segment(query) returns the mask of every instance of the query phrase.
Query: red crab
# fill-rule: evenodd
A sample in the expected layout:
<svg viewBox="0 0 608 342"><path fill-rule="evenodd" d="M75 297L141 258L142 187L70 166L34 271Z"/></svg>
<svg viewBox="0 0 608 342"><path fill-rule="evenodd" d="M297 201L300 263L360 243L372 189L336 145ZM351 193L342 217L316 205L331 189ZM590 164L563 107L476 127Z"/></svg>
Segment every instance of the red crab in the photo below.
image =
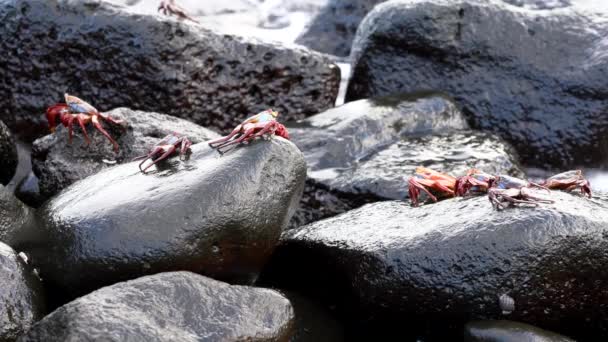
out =
<svg viewBox="0 0 608 342"><path fill-rule="evenodd" d="M485 194L492 185L496 178L494 175L489 174L477 169L470 169L465 176L458 177L456 181L455 190L456 196L464 196L469 193L480 194Z"/></svg>
<svg viewBox="0 0 608 342"><path fill-rule="evenodd" d="M414 176L410 177L408 181L408 191L411 202L414 206L418 206L419 202L420 191L425 192L432 201L437 202L438 198L453 197L455 193L456 178L449 175L440 173L431 169L423 167L416 168Z"/></svg>
<svg viewBox="0 0 608 342"><path fill-rule="evenodd" d="M175 15L180 18L192 21L196 23L200 23L195 19L186 13L188 12L177 4L175 0L162 0L157 10L165 15Z"/></svg>
<svg viewBox="0 0 608 342"><path fill-rule="evenodd" d="M87 145L91 143L85 125L90 122L99 131L113 144L115 152L118 152L119 147L117 143L103 127L100 122L100 119L116 125L121 125L125 121L111 118L110 116L105 116L88 103L79 98L64 93L65 103L56 104L48 108L46 112L46 116L49 124L49 128L51 132L55 132L57 122L57 118L69 131L69 142L72 143L73 129L74 122L77 122L81 128Z"/></svg>
<svg viewBox="0 0 608 342"><path fill-rule="evenodd" d="M133 161L142 160L139 166L140 171L145 174L147 169L160 162L168 158L179 149L179 154L180 158L191 152L190 146L193 145L186 136L174 132L166 136L161 140L150 150L148 154L134 158ZM143 164L149 159L153 161L143 169L142 168Z"/></svg>
<svg viewBox="0 0 608 342"><path fill-rule="evenodd" d="M551 200L536 197L530 194L529 190L534 187L546 190L546 191L550 192L550 190L543 186L513 177L505 175L496 176L494 181L491 182L491 186L488 190L488 196L490 201L496 209L501 210L518 204L525 205L537 206L541 203L545 203L549 204L554 202Z"/></svg>
<svg viewBox="0 0 608 342"><path fill-rule="evenodd" d="M222 154L230 150L225 148L232 145L236 147L241 144L246 144L257 138L261 138L268 136L276 135L289 140L289 135L287 129L275 119L280 114L272 109L268 109L253 116L247 119L236 127L229 135L209 142L209 146L218 150L219 153Z"/></svg>
<svg viewBox="0 0 608 342"><path fill-rule="evenodd" d="M550 189L558 190L571 191L577 188L579 188L582 194L591 198L590 182L586 179L584 177L581 170L571 170L553 176L547 179L542 185Z"/></svg>

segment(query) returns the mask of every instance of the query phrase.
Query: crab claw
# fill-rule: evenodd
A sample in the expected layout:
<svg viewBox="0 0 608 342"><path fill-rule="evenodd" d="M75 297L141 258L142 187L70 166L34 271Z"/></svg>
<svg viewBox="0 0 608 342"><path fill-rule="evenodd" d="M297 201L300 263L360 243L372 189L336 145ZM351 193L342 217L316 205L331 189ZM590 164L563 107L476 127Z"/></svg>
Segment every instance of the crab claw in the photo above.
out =
<svg viewBox="0 0 608 342"><path fill-rule="evenodd" d="M158 11L166 15L174 15L180 18L192 21L196 23L200 22L188 15L185 9L175 3L175 0L162 0L159 5Z"/></svg>

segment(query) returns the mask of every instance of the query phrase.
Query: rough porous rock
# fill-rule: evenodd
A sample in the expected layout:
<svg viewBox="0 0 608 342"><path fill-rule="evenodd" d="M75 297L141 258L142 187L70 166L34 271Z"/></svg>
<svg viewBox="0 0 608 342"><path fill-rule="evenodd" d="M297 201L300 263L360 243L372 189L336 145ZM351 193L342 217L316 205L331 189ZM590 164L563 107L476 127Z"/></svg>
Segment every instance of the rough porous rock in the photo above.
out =
<svg viewBox="0 0 608 342"><path fill-rule="evenodd" d="M529 342L573 342L575 341L564 336L523 323L503 320L495 321L479 321L469 322L465 327L465 342L520 342L524 341Z"/></svg>
<svg viewBox="0 0 608 342"><path fill-rule="evenodd" d="M0 184L6 185L10 182L17 168L18 162L18 156L14 138L12 136L7 126L0 120Z"/></svg>
<svg viewBox="0 0 608 342"><path fill-rule="evenodd" d="M45 314L45 305L44 296L39 278L34 274L32 270L18 254L10 247L0 241L0 341L5 342L13 342Z"/></svg>
<svg viewBox="0 0 608 342"><path fill-rule="evenodd" d="M148 276L106 287L64 305L43 319L21 338L19 342L50 341L130 341L182 341L186 342L207 341L238 341L275 342L286 341L290 338L294 317L293 309L286 298L274 290L231 285L188 272L172 272Z"/></svg>
<svg viewBox="0 0 608 342"><path fill-rule="evenodd" d="M42 197L47 199L76 181L118 164L130 162L133 158L147 154L151 148L169 133L177 132L188 137L194 144L220 137L217 133L186 120L159 113L136 111L125 108L119 108L106 113L114 118L126 120L128 127L125 132L118 126L106 123L104 125L118 143L120 147L118 155L113 149L113 144L90 124L87 131L91 139L91 145L87 146L81 131L79 127L74 127L74 138L70 145L69 140L68 129L62 126L58 128L56 132L39 139L34 142L32 150L32 164L34 173L39 179L38 186Z"/></svg>
<svg viewBox="0 0 608 342"><path fill-rule="evenodd" d="M11 89L6 96L0 98L0 117L11 127L40 116L49 105L61 101L64 92L75 94L102 111L120 107L164 113L185 118L209 128L229 130L246 117L271 107L282 113L283 120L300 119L332 107L337 95L340 78L339 69L326 56L295 46L286 46L240 37L219 34L192 23L167 16L138 14L123 7L97 1L52 0L44 1L8 0L0 5L1 36L0 50L4 51L0 58L0 89Z"/></svg>
<svg viewBox="0 0 608 342"><path fill-rule="evenodd" d="M602 340L608 336L608 279L608 201L584 198L579 195L553 191L550 197L556 203L535 208L511 208L501 211L494 210L486 196L445 200L435 204L413 207L406 203L394 201L370 204L347 213L286 232L263 277L265 284L298 291L335 306L350 323L350 332L390 335L396 333L434 340L446 340L461 333L464 323L474 319L501 319L507 314L509 319L525 322L582 340ZM515 309L500 304L506 301L503 296L513 298ZM534 195L541 197L549 196L543 191L534 191ZM409 329L401 329L405 321Z"/></svg>
<svg viewBox="0 0 608 342"><path fill-rule="evenodd" d="M367 203L385 199L405 199L408 193L407 178L413 174L416 167L423 166L455 175L464 175L468 169L475 167L494 174L509 174L522 177L523 173L519 168L516 155L510 146L491 134L470 131L462 115L451 101L439 95L420 95L395 96L356 101L330 110L299 122L297 126L289 127L291 139L304 153L309 168L307 185L301 206L290 226L294 227L340 213Z"/></svg>
<svg viewBox="0 0 608 342"><path fill-rule="evenodd" d="M360 23L368 12L373 9L375 5L383 2L387 0L330 0L311 21L307 26L305 30L296 40L296 42L312 49L318 51L341 57L345 57L349 55L351 49L351 45L358 27Z"/></svg>
<svg viewBox="0 0 608 342"><path fill-rule="evenodd" d="M24 204L13 195L9 190L0 184L0 241L6 242L12 234L20 230L21 227L29 225L33 223L33 212Z"/></svg>
<svg viewBox="0 0 608 342"><path fill-rule="evenodd" d="M346 96L347 101L395 93L430 89L445 92L455 98L473 127L495 133L510 142L529 166L567 168L582 165L601 165L606 163L605 148L608 143L608 97L604 96L608 83L606 44L602 43L608 32L608 13L573 6L548 12L522 9L496 0L396 0L377 5L361 24L354 42L351 56L353 73Z"/></svg>
<svg viewBox="0 0 608 342"><path fill-rule="evenodd" d="M19 231L12 244L31 255L45 282L60 303L104 286L144 275L166 271L185 270L232 282L248 283L255 279L259 271L273 251L283 229L289 221L300 199L306 176L306 168L303 156L296 146L286 140L278 137L269 141L259 141L221 156L205 143L193 145L191 158L184 161L174 158L142 175L135 162L120 165L103 171L75 183L47 202L38 210L37 225L31 229Z"/></svg>

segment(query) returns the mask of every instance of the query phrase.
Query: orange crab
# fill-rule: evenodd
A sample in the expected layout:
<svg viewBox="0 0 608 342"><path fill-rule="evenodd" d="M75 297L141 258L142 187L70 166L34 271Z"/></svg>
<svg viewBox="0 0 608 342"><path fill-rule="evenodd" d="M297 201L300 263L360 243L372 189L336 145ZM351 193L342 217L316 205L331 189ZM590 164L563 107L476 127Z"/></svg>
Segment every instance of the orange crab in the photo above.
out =
<svg viewBox="0 0 608 342"><path fill-rule="evenodd" d="M408 191L411 202L414 206L418 206L420 193L422 191L428 195L431 200L437 202L438 198L455 197L456 178L446 174L441 173L425 167L417 167L414 176L410 177L408 181L409 188Z"/></svg>
<svg viewBox="0 0 608 342"><path fill-rule="evenodd" d="M592 198L590 183L583 175L581 170L571 170L553 176L549 178L542 183L543 186L549 189L556 190L562 190L570 192L578 187L583 195Z"/></svg>
<svg viewBox="0 0 608 342"><path fill-rule="evenodd" d="M496 181L496 176L487 173L478 169L470 169L465 176L459 177L457 178L455 188L456 196L464 196L470 194L476 195L483 194L487 193L489 188L491 188L493 183Z"/></svg>

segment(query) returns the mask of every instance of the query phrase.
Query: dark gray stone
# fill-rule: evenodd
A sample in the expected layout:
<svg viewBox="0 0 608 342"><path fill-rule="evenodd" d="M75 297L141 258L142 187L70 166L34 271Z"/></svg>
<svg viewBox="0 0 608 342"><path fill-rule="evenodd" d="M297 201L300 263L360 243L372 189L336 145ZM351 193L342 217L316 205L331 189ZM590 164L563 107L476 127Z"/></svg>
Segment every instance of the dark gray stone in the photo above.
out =
<svg viewBox="0 0 608 342"><path fill-rule="evenodd" d="M608 34L608 13L572 6L550 12L520 9L495 0L395 0L378 5L362 22L355 39L351 56L353 73L346 96L347 101L402 92L425 90L443 91L454 97L465 113L472 127L496 133L514 146L527 165L539 167L573 168L582 165L606 165L605 150L608 143L608 101L604 91L608 86L608 77L606 46L601 42Z"/></svg>
<svg viewBox="0 0 608 342"><path fill-rule="evenodd" d="M549 195L540 191L535 195L553 198L556 203L535 208L513 208L497 212L486 197L451 199L420 207L397 201L374 203L341 215L286 232L262 278L265 284L297 291L332 305L349 324L349 330L360 333L371 332L371 336L389 336L398 332L405 341L408 336L432 340L448 340L460 334L465 323L473 319L499 319L505 316L499 304L500 296L507 295L513 299L515 309L508 315L509 319L526 322L582 340L604 340L608 335L608 287L606 283L608 278L608 202L603 199L588 199L577 195L554 191ZM409 329L402 329L405 321Z"/></svg>
<svg viewBox="0 0 608 342"><path fill-rule="evenodd" d="M23 226L27 226L33 224L33 212L24 204L13 195L9 190L0 184L0 242L6 242L12 234L20 230Z"/></svg>
<svg viewBox="0 0 608 342"><path fill-rule="evenodd" d="M0 88L8 93L0 98L0 117L11 127L31 125L29 121L38 121L47 106L60 101L63 93L68 92L84 99L102 111L120 107L164 113L185 118L209 128L228 131L249 115L271 107L281 112L283 120L300 119L332 107L337 95L340 79L339 69L327 57L296 46L289 47L248 38L219 34L192 23L161 15L145 15L103 2L58 0L41 1L9 0L0 5L1 36L0 50L5 51L0 57Z"/></svg>
<svg viewBox="0 0 608 342"><path fill-rule="evenodd" d="M278 137L269 141L259 141L222 156L205 143L193 145L191 158L184 161L174 158L142 175L135 162L115 166L75 183L47 202L38 211L37 226L19 232L12 241L13 245L31 255L47 286L53 291L54 299L61 303L107 285L141 276L165 271L186 270L233 282L248 283L255 279L259 271L273 251L283 229L289 221L300 199L305 180L306 168L303 156L296 146L286 140Z"/></svg>
<svg viewBox="0 0 608 342"><path fill-rule="evenodd" d="M16 187L14 194L19 200L31 207L36 208L40 207L47 199L41 195L39 185L39 180L31 170L27 175L20 180Z"/></svg>
<svg viewBox="0 0 608 342"><path fill-rule="evenodd" d="M0 184L7 185L11 180L17 168L18 162L18 156L14 138L12 136L7 126L0 120Z"/></svg>
<svg viewBox="0 0 608 342"><path fill-rule="evenodd" d="M351 102L302 121L296 126L289 127L291 139L304 153L309 168L307 185L300 209L294 218L291 228L337 214L370 202L389 199L405 199L408 195L407 179L419 165L455 175L464 175L468 169L475 167L494 174L509 174L522 177L523 173L519 167L516 155L510 146L491 134L469 131L463 115L449 99L435 94L419 94L387 97Z"/></svg>
<svg viewBox="0 0 608 342"><path fill-rule="evenodd" d="M31 268L25 262L13 249L0 241L0 341L5 342L13 342L33 325L37 321L43 317L45 313L45 305L44 296L39 278L33 273Z"/></svg>
<svg viewBox="0 0 608 342"><path fill-rule="evenodd" d="M564 336L523 323L503 320L497 321L479 321L469 322L465 327L465 342L573 342L575 341Z"/></svg>
<svg viewBox="0 0 608 342"><path fill-rule="evenodd" d="M328 310L318 303L298 294L289 292L284 294L290 301L294 309L295 315L295 327L293 336L291 337L290 342L340 342L345 341L343 327L332 315Z"/></svg>
<svg viewBox="0 0 608 342"><path fill-rule="evenodd" d="M21 338L19 342L36 341L134 341L182 341L186 342L207 341L287 341L291 335L294 318L293 310L288 300L276 291L266 289L231 285L188 272L171 272L144 277L103 288L60 307L37 324Z"/></svg>
<svg viewBox="0 0 608 342"><path fill-rule="evenodd" d="M358 27L360 23L368 12L373 9L375 5L383 2L387 0L330 0L310 22L303 33L295 41L314 50L337 56L344 57L349 55L351 49L351 45Z"/></svg>
<svg viewBox="0 0 608 342"><path fill-rule="evenodd" d="M186 120L162 114L130 110L126 108L119 108L106 113L114 118L126 120L129 125L125 135L120 128L107 124L103 126L116 138L120 148L118 155L114 152L112 144L98 131L91 126L87 126L89 135L92 141L90 147L86 144L79 127L74 127L75 134L72 144L69 143L67 128L59 127L55 133L46 136L35 141L32 148L32 162L33 170L39 181L40 196L47 199L53 196L66 187L75 182L109 167L131 161L135 157L146 154L157 143L169 133L176 132L186 135L194 144L220 137L217 133Z"/></svg>

